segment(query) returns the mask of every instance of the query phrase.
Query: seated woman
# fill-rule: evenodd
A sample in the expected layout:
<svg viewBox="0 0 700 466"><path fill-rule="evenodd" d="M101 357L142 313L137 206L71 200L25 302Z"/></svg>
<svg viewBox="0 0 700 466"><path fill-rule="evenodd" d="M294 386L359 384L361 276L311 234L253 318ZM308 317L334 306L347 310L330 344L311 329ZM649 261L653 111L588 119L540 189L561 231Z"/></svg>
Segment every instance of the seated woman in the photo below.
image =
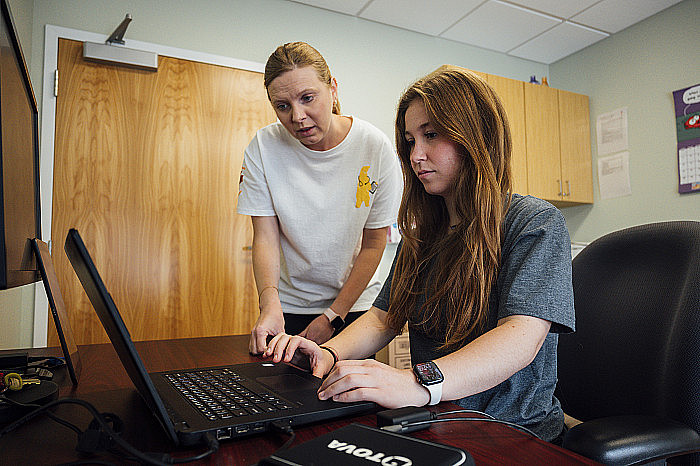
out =
<svg viewBox="0 0 700 466"><path fill-rule="evenodd" d="M403 237L389 276L372 308L344 331L321 347L299 336L276 335L264 355L289 362L297 348L309 357L314 375L326 377L319 391L319 398L340 401L370 400L388 408L434 404L444 399L526 427L546 441L556 440L564 430L563 413L555 394L557 333L574 331L574 316L569 235L562 214L549 203L532 197L511 194L511 138L504 109L494 91L481 79L460 68L445 67L415 82L400 99L396 120L396 143L403 170L405 186L398 220ZM413 370L400 370L367 358L390 342L408 322Z"/></svg>

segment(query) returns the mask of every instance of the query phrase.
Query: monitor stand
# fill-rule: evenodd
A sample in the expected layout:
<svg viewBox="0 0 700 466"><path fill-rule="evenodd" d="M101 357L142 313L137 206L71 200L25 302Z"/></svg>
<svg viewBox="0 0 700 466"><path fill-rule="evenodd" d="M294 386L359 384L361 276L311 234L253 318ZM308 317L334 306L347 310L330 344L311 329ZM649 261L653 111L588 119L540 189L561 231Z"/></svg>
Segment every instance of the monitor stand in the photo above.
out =
<svg viewBox="0 0 700 466"><path fill-rule="evenodd" d="M48 245L39 239L34 239L32 242L32 247L35 253L43 281L49 304L65 360L67 369L73 384L77 386L82 366L80 360L77 347L67 314L50 253Z"/></svg>

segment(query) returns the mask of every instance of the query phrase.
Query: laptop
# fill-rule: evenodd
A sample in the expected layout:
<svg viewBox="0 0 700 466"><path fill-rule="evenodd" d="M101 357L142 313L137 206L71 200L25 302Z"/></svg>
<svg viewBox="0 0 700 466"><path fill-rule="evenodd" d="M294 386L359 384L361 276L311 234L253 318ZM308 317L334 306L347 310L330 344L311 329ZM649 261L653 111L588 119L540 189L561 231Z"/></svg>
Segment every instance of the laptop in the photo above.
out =
<svg viewBox="0 0 700 466"><path fill-rule="evenodd" d="M67 314L48 246L45 242L35 238L31 242L37 261L52 315L68 372L73 384L77 386L82 367L78 352L78 350Z"/></svg>
<svg viewBox="0 0 700 466"><path fill-rule="evenodd" d="M271 422L280 421L295 426L360 414L376 410L378 406L370 402L342 403L318 399L317 392L322 380L290 364L265 361L205 368L147 373L144 365L114 302L107 290L77 230L71 229L68 233L65 244L66 253L116 352L137 390L172 442L178 445L189 446L204 442L204 434L211 433L221 440L265 432L271 429Z"/></svg>

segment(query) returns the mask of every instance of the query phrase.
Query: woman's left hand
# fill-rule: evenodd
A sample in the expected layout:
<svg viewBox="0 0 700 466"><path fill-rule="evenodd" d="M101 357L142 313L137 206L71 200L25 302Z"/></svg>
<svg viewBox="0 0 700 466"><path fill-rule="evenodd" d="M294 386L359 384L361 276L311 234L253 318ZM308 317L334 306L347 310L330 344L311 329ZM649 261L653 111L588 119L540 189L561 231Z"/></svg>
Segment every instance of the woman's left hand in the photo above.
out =
<svg viewBox="0 0 700 466"><path fill-rule="evenodd" d="M321 345L330 339L333 335L335 330L330 323L328 319L325 315L320 315L313 320L309 324L303 331L299 333L299 336L306 338L315 342L320 345Z"/></svg>
<svg viewBox="0 0 700 466"><path fill-rule="evenodd" d="M347 360L339 361L323 382L319 390L319 398L323 400L331 398L335 401L343 402L364 401L372 401L386 408L392 409L407 406L424 406L429 402L430 396L426 388L419 384L411 369L397 369L372 359L365 360Z"/></svg>

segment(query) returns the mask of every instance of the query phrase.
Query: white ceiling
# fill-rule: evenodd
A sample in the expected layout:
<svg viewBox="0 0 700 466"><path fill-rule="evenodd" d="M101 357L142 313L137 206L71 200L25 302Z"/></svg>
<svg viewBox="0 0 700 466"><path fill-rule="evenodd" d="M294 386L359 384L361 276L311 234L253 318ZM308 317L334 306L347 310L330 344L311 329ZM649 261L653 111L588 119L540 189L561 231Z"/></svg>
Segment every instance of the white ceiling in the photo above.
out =
<svg viewBox="0 0 700 466"><path fill-rule="evenodd" d="M677 0L288 0L409 30L468 44L545 64L550 64L624 29L681 1Z"/></svg>

